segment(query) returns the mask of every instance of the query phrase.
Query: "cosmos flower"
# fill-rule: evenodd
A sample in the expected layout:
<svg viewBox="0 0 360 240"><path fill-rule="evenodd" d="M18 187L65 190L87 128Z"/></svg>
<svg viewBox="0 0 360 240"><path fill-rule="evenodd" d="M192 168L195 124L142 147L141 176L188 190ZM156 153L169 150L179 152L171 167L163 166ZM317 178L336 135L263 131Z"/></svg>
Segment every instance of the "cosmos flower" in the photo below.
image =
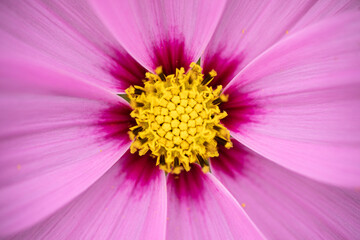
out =
<svg viewBox="0 0 360 240"><path fill-rule="evenodd" d="M26 239L357 239L360 235L360 24L359 2L342 0L298 1L182 0L114 1L1 1L0 14L0 110L0 233L3 238Z"/></svg>

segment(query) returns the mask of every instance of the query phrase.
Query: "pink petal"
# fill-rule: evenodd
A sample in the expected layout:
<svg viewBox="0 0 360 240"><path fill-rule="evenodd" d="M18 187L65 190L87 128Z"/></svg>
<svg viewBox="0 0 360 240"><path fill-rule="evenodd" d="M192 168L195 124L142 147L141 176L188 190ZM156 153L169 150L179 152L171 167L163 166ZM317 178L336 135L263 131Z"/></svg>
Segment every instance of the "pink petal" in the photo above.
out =
<svg viewBox="0 0 360 240"><path fill-rule="evenodd" d="M360 186L360 65L360 36L359 13L355 12L324 21L286 39L270 49L245 68L227 87L224 91L230 94L230 101L224 104L224 108L230 115L224 122L232 131L232 136L250 148L264 156L292 170L321 181L344 186ZM238 122L236 118L243 113L244 115Z"/></svg>
<svg viewBox="0 0 360 240"><path fill-rule="evenodd" d="M94 7L98 12L99 16L114 34L118 40L131 55L150 70L154 70L158 66L162 65L165 73L173 73L176 67L188 67L191 61L197 61L204 50L217 24L224 7L225 1L221 0L210 1L202 0L184 0L180 1L174 0L159 1L161 0L137 1L118 1L108 0L106 1L94 0Z"/></svg>
<svg viewBox="0 0 360 240"><path fill-rule="evenodd" d="M139 64L123 49L100 21L86 1L65 1L1 1L0 6L0 37L1 41L0 48L2 55L6 56L6 53L17 54L32 61L42 61L71 72L88 81L117 92L122 92L131 84L140 84L146 70Z"/></svg>
<svg viewBox="0 0 360 240"><path fill-rule="evenodd" d="M148 157L140 157L136 154L130 154L128 151L116 165L115 165L103 176L86 191L70 203L50 217L28 230L23 232L15 237L15 239L165 239L166 215L166 186L164 173L156 167L152 158Z"/></svg>
<svg viewBox="0 0 360 240"><path fill-rule="evenodd" d="M202 58L205 72L215 69L218 75L211 84L221 84L224 86L245 66L262 52L281 39L285 38L303 28L320 20L347 10L359 6L359 1L349 0L322 0L318 1L310 0L288 1L256 1L252 0L248 1L232 0L228 2L221 19L209 44Z"/></svg>
<svg viewBox="0 0 360 240"><path fill-rule="evenodd" d="M169 175L167 184L168 188L168 207L167 230L167 239L258 239L262 239L262 236L255 226L250 220L232 196L216 178L210 174L203 174L199 167L193 166L190 172L183 172L179 175Z"/></svg>
<svg viewBox="0 0 360 240"><path fill-rule="evenodd" d="M238 201L255 224L264 234L269 239L357 239L360 233L360 191L354 192L316 182L284 168L258 155L234 140L234 148L228 150L223 148L219 158L211 159L211 164L214 175L225 185Z"/></svg>
<svg viewBox="0 0 360 240"><path fill-rule="evenodd" d="M68 202L87 188L107 171L123 154L129 148L130 140L127 133L131 119L129 115L130 110L126 102L117 96L56 70L18 60L0 60L0 108L1 112L0 127L0 234L7 234L15 232L32 225L44 218Z"/></svg>

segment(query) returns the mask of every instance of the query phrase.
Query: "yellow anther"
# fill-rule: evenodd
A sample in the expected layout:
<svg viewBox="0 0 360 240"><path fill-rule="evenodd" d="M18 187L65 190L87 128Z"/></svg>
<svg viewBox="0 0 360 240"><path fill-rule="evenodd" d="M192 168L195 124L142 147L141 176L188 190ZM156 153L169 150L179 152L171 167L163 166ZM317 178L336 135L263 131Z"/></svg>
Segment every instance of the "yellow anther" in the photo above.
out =
<svg viewBox="0 0 360 240"><path fill-rule="evenodd" d="M203 108L202 104L199 104L199 103L195 105L194 110L198 113L202 111L203 109Z"/></svg>
<svg viewBox="0 0 360 240"><path fill-rule="evenodd" d="M164 145L168 148L170 148L174 147L174 144L172 140L168 140L170 141L166 141L166 145ZM171 159L165 159L169 162L171 162Z"/></svg>
<svg viewBox="0 0 360 240"><path fill-rule="evenodd" d="M179 115L177 111L171 111L170 114L171 117L175 119L178 117L179 117Z"/></svg>
<svg viewBox="0 0 360 240"><path fill-rule="evenodd" d="M168 123L164 123L162 126L163 129L167 132L171 130L171 125Z"/></svg>
<svg viewBox="0 0 360 240"><path fill-rule="evenodd" d="M167 109L171 111L171 110L175 110L176 109L176 105L172 102L169 102L167 106Z"/></svg>
<svg viewBox="0 0 360 240"><path fill-rule="evenodd" d="M157 133L160 137L164 137L166 133L166 132L163 128L159 128L157 131Z"/></svg>
<svg viewBox="0 0 360 240"><path fill-rule="evenodd" d="M187 150L189 148L189 144L185 141L182 141L181 144L180 143L182 149Z"/></svg>
<svg viewBox="0 0 360 240"><path fill-rule="evenodd" d="M189 120L188 123L188 127L195 127L196 125L195 120Z"/></svg>
<svg viewBox="0 0 360 240"><path fill-rule="evenodd" d="M190 99L188 103L188 104L192 109L197 103L194 99Z"/></svg>
<svg viewBox="0 0 360 240"><path fill-rule="evenodd" d="M175 136L173 139L174 144L179 145L181 144L182 140L179 136Z"/></svg>
<svg viewBox="0 0 360 240"><path fill-rule="evenodd" d="M227 102L228 100L228 95L220 95L220 100L221 98L222 102Z"/></svg>
<svg viewBox="0 0 360 240"><path fill-rule="evenodd" d="M187 123L190 118L188 114L183 114L183 116L182 114L180 118L181 120L181 121L186 123L186 121Z"/></svg>
<svg viewBox="0 0 360 240"><path fill-rule="evenodd" d="M171 123L172 119L172 117L168 115L166 117L165 115L164 122L167 123Z"/></svg>
<svg viewBox="0 0 360 240"><path fill-rule="evenodd" d="M217 76L217 74L215 70L211 70L209 73L210 76L213 77Z"/></svg>
<svg viewBox="0 0 360 240"><path fill-rule="evenodd" d="M172 120L171 123L172 128L175 128L179 126L180 122L179 120L175 119L176 120Z"/></svg>
<svg viewBox="0 0 360 240"><path fill-rule="evenodd" d="M180 134L180 129L178 128L174 128L172 132L175 136L179 136Z"/></svg>
<svg viewBox="0 0 360 240"><path fill-rule="evenodd" d="M182 170L183 170L181 166L177 166L173 168L172 171L173 174L180 174ZM169 218L166 219L169 220Z"/></svg>
<svg viewBox="0 0 360 240"><path fill-rule="evenodd" d="M208 115L209 114L204 111L200 112L199 114L202 119L206 119Z"/></svg>
<svg viewBox="0 0 360 240"><path fill-rule="evenodd" d="M139 151L139 155L142 156L146 154L146 153L149 149L149 147L147 146L142 147Z"/></svg>
<svg viewBox="0 0 360 240"><path fill-rule="evenodd" d="M176 111L180 114L186 113L185 112L185 110L183 106L177 106Z"/></svg>
<svg viewBox="0 0 360 240"><path fill-rule="evenodd" d="M160 126L157 122L153 122L151 126L152 126L152 129L157 130L161 127Z"/></svg>
<svg viewBox="0 0 360 240"><path fill-rule="evenodd" d="M191 98L195 98L196 97L196 93L194 91L190 91L192 92L189 92L188 96L191 100Z"/></svg>
<svg viewBox="0 0 360 240"><path fill-rule="evenodd" d="M191 119L194 119L198 117L198 115L196 111L194 109L192 112L191 111L189 115Z"/></svg>
<svg viewBox="0 0 360 240"><path fill-rule="evenodd" d="M171 91L173 95L176 95L176 98L178 94L179 96L180 90L180 89L176 87L177 88L172 88Z"/></svg>
<svg viewBox="0 0 360 240"><path fill-rule="evenodd" d="M170 101L171 97L172 99L172 94L169 92L165 92L163 96L163 100L164 98L165 100Z"/></svg>
<svg viewBox="0 0 360 240"><path fill-rule="evenodd" d="M196 134L196 128L192 127L193 128L189 128L188 133L193 136Z"/></svg>
<svg viewBox="0 0 360 240"><path fill-rule="evenodd" d="M182 139L186 139L188 136L188 132L186 131L181 131L180 136Z"/></svg>
<svg viewBox="0 0 360 240"><path fill-rule="evenodd" d="M159 106L161 106L165 108L166 106L167 108L168 101L164 99L161 99L159 102Z"/></svg>
<svg viewBox="0 0 360 240"><path fill-rule="evenodd" d="M166 108L162 108L161 111L161 115L168 115L169 110Z"/></svg>
<svg viewBox="0 0 360 240"><path fill-rule="evenodd" d="M206 166L202 167L203 174L204 173L208 173L210 169L209 166Z"/></svg>
<svg viewBox="0 0 360 240"><path fill-rule="evenodd" d="M225 145L226 148L229 149L233 147L233 146L232 142L227 142Z"/></svg>
<svg viewBox="0 0 360 240"><path fill-rule="evenodd" d="M156 116L160 114L161 112L161 107L154 107L154 111L153 109L154 113L155 117Z"/></svg>
<svg viewBox="0 0 360 240"><path fill-rule="evenodd" d="M195 119L196 125L202 125L203 121L204 120L200 117L199 117Z"/></svg>
<svg viewBox="0 0 360 240"><path fill-rule="evenodd" d="M180 97L179 96L176 96L172 97L171 101L175 104L181 103L180 102Z"/></svg>
<svg viewBox="0 0 360 240"><path fill-rule="evenodd" d="M188 92L186 91L182 91L184 92L180 92L179 95L181 99L187 99L188 97Z"/></svg>
<svg viewBox="0 0 360 240"><path fill-rule="evenodd" d="M160 115L156 116L155 120L158 124L162 124L164 121L164 116Z"/></svg>
<svg viewBox="0 0 360 240"><path fill-rule="evenodd" d="M187 124L185 122L181 122L179 125L179 129L183 131L187 130Z"/></svg>
<svg viewBox="0 0 360 240"><path fill-rule="evenodd" d="M171 140L172 140L173 136L174 135L170 132L167 132L165 136L166 139Z"/></svg>
<svg viewBox="0 0 360 240"><path fill-rule="evenodd" d="M185 108L185 112L188 113L189 113L193 110L192 107L188 106Z"/></svg>
<svg viewBox="0 0 360 240"><path fill-rule="evenodd" d="M185 162L182 162L182 165L185 171L190 171L190 167L189 163Z"/></svg>
<svg viewBox="0 0 360 240"><path fill-rule="evenodd" d="M154 120L155 122L155 115L151 114L148 115L149 120L153 122Z"/></svg>
<svg viewBox="0 0 360 240"><path fill-rule="evenodd" d="M227 96L221 94L222 87L213 88L208 85L216 74L214 70L204 76L199 65L192 63L190 70L185 73L185 68L177 69L175 74L166 76L161 67L155 69L156 74L146 73L147 80L144 81L144 86L132 86L127 89L126 92L130 100L131 105L134 109L129 115L136 119L138 125L131 127L129 131L130 138L134 141L130 147L130 152L134 154L137 150L141 156L149 152L157 159L157 164L162 170L176 174L180 173L182 170L189 171L192 163L196 163L200 164L204 172L209 171L209 158L218 156L217 146L220 144L228 148L233 147L230 138L230 133L219 121L228 115L221 111L219 106L223 102L229 101Z"/></svg>
<svg viewBox="0 0 360 240"><path fill-rule="evenodd" d="M162 73L163 72L162 67L163 66L160 66L155 69L155 73L158 75ZM151 75L149 76L145 76L148 78L152 77L151 76L152 74L148 72L147 71L146 75Z"/></svg>
<svg viewBox="0 0 360 240"><path fill-rule="evenodd" d="M195 100L199 103L201 104L204 100L204 99L201 95L197 95L197 96Z"/></svg>
<svg viewBox="0 0 360 240"><path fill-rule="evenodd" d="M132 111L130 114L131 117L134 118L137 116L136 112Z"/></svg>
<svg viewBox="0 0 360 240"><path fill-rule="evenodd" d="M185 106L186 108L188 104L188 100L187 99L183 99L180 101L180 105L185 108Z"/></svg>
<svg viewBox="0 0 360 240"><path fill-rule="evenodd" d="M161 138L158 140L161 145L166 145L166 141L167 142L165 138ZM165 135L165 134L164 133L164 135ZM163 136L162 135L162 137L163 137Z"/></svg>

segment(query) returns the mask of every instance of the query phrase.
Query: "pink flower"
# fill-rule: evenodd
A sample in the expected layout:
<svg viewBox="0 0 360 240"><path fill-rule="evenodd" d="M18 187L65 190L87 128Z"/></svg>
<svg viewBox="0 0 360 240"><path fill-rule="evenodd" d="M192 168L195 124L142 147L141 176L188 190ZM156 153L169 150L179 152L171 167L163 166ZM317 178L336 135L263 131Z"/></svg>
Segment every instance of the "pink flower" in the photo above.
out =
<svg viewBox="0 0 360 240"><path fill-rule="evenodd" d="M360 16L358 1L333 0L307 1L259 1L219 0L177 1L173 0L123 1L93 1L90 5L84 1L8 1L0 2L0 77L0 236L18 239L358 239L360 235ZM211 173L204 174L196 164L190 171L167 175L155 165L149 154L141 157L128 151L131 141L127 133L134 122L129 104L120 96L131 85L141 85L146 72L162 66L166 74L174 73L176 68L187 67L200 58L205 74L214 68L218 75L210 85L222 85L230 98L220 106L230 115L222 121L230 131L234 147L230 149L219 147L220 157L211 159Z"/></svg>

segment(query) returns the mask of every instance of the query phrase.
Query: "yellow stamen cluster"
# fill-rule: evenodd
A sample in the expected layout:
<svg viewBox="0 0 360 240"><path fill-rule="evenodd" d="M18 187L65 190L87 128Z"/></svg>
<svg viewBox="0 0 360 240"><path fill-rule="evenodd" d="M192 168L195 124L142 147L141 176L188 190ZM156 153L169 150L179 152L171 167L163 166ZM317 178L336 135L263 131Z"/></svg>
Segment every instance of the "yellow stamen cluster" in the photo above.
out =
<svg viewBox="0 0 360 240"><path fill-rule="evenodd" d="M190 69L186 74L184 68L177 69L175 74L164 76L161 66L155 70L156 74L147 72L143 87L139 86L131 86L126 91L133 109L131 116L136 119L137 126L131 127L129 133L132 140L134 140L130 148L131 154L139 150L139 155L144 155L151 149L151 155L157 158L157 165L166 172L178 174L183 169L189 172L191 163L196 163L200 164L204 172L209 171L208 157L218 157L217 145L220 144L228 148L232 147L229 131L219 121L228 115L226 112L220 110L218 105L223 102L227 101L227 96L221 94L222 86L219 86L214 90L208 85L216 74L214 70L205 76L202 73L202 68L193 62Z"/></svg>

